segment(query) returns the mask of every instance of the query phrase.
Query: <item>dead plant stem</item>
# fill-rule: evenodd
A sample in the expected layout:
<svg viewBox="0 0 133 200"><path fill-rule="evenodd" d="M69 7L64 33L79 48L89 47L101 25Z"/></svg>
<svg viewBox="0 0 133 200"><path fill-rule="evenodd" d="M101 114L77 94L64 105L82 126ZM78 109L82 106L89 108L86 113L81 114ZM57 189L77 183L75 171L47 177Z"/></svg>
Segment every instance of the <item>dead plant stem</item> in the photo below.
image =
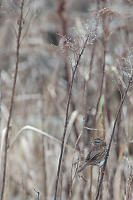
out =
<svg viewBox="0 0 133 200"><path fill-rule="evenodd" d="M4 199L3 198L5 185L6 174L7 158L7 152L8 142L8 138L10 123L12 115L13 106L14 102L14 98L16 83L18 71L19 57L20 46L20 42L22 30L23 13L24 0L21 1L20 12L20 16L18 26L17 44L16 53L16 65L14 75L12 91L10 106L9 112L9 116L8 118L6 131L5 136L4 154L3 167L2 179L0 195L0 200Z"/></svg>
<svg viewBox="0 0 133 200"><path fill-rule="evenodd" d="M100 192L101 186L103 181L104 173L105 175L105 170L107 162L109 155L109 154L111 147L112 142L116 127L117 122L119 118L119 115L121 112L122 107L124 102L127 95L127 93L132 82L132 80L133 76L132 75L130 79L127 87L124 94L119 106L116 116L114 123L113 129L112 132L110 139L109 144L105 158L105 161L103 166L101 175L100 180L98 186L97 192L95 200L98 200Z"/></svg>
<svg viewBox="0 0 133 200"><path fill-rule="evenodd" d="M70 86L68 97L66 111L65 123L64 127L63 136L62 140L61 151L59 159L57 174L56 182L55 191L54 200L56 200L57 196L57 192L59 179L61 167L62 159L63 158L64 146L65 139L67 128L69 117L69 110L70 104L72 93L72 89L73 85L76 72L79 65L80 59L81 61L81 56L83 55L85 48L89 38L89 35L88 35L85 41L82 49L78 57L77 61L73 70L72 77L71 81Z"/></svg>

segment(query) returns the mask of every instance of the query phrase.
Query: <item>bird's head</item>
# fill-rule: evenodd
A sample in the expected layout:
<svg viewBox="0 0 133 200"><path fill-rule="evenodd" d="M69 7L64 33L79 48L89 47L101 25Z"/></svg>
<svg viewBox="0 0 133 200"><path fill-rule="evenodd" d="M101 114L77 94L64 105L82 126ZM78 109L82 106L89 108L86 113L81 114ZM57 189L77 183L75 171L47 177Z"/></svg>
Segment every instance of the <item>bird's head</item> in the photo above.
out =
<svg viewBox="0 0 133 200"><path fill-rule="evenodd" d="M102 146L106 146L106 142L99 138L96 138L95 140L94 138L93 145L100 146L98 145Z"/></svg>

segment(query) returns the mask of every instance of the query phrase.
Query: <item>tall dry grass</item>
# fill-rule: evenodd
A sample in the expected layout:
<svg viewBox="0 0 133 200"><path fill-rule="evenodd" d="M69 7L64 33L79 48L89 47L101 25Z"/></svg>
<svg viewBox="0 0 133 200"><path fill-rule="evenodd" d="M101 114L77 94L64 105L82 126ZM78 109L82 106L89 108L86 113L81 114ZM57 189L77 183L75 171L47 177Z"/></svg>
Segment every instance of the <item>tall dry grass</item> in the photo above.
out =
<svg viewBox="0 0 133 200"><path fill-rule="evenodd" d="M54 199L85 199L117 200L124 199L128 200L133 199L133 170L132 172L133 161L132 157L133 151L133 124L132 109L133 111L132 78L133 63L132 40L132 33L133 29L132 18L132 11L133 5L132 1L98 1L61 0L51 1L53 0L41 1L27 0L11 1L7 0L0 2L0 33L1 37L0 42L0 58L1 62L0 71L0 126L0 182L1 200L14 199L43 199L47 200ZM75 175L76 167L75 163L82 152L88 152L90 147L90 142L94 137L99 137L105 139L108 145L107 161L103 167L101 176L99 176L99 167L87 167L79 177L76 173ZM18 67L17 80L14 76L16 66ZM19 54L18 50L17 44L19 44Z"/></svg>

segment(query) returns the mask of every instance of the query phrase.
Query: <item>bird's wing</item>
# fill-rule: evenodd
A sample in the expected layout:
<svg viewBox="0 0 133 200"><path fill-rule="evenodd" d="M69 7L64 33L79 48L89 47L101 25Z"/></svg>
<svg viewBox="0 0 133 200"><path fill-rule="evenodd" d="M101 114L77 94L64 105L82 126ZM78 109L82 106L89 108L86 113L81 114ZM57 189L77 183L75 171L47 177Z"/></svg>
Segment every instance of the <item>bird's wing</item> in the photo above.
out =
<svg viewBox="0 0 133 200"><path fill-rule="evenodd" d="M102 149L96 149L98 150L94 150L89 153L88 162L90 162L95 160L99 157L99 153L100 155L103 151L100 150ZM86 159L86 161L87 161L87 160Z"/></svg>

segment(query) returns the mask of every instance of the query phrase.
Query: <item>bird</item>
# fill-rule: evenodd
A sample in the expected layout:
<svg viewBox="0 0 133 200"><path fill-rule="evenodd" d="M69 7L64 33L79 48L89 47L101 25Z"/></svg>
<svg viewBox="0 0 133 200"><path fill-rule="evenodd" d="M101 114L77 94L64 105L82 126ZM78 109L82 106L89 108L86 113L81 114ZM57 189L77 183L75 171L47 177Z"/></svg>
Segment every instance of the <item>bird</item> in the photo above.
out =
<svg viewBox="0 0 133 200"><path fill-rule="evenodd" d="M97 138L92 141L92 146L88 154L84 160L83 160L82 164L78 167L77 172L79 173L85 169L86 167L90 165L95 166L99 166L99 167L103 166L105 159L105 158L107 151L107 146L105 141L99 138Z"/></svg>

